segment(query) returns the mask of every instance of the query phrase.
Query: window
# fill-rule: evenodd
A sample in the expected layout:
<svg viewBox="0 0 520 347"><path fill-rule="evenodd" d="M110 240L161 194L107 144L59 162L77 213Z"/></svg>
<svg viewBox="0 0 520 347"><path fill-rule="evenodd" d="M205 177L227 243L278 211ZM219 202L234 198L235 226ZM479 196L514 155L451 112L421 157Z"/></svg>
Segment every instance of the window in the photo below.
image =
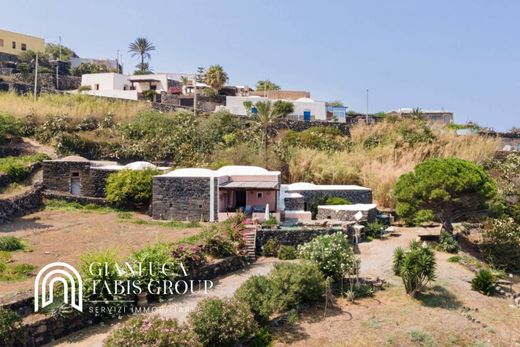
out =
<svg viewBox="0 0 520 347"><path fill-rule="evenodd" d="M12 41L12 49L16 49L16 42L14 41Z"/></svg>
<svg viewBox="0 0 520 347"><path fill-rule="evenodd" d="M27 45L25 43L21 43L21 49L22 51L26 51L27 49Z"/></svg>
<svg viewBox="0 0 520 347"><path fill-rule="evenodd" d="M261 192L257 192L257 198L260 199L263 197L263 193Z"/></svg>
<svg viewBox="0 0 520 347"><path fill-rule="evenodd" d="M4 45L4 40L2 39L0 39L0 47L3 47Z"/></svg>

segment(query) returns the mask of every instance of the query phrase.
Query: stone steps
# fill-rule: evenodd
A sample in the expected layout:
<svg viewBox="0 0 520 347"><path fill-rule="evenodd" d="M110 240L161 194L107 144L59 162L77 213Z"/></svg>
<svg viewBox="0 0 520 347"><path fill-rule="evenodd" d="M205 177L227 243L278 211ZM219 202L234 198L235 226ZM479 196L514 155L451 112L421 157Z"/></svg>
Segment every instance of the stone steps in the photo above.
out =
<svg viewBox="0 0 520 347"><path fill-rule="evenodd" d="M256 227L248 227L245 233L244 234L245 246L246 256L248 260L252 261L256 260Z"/></svg>

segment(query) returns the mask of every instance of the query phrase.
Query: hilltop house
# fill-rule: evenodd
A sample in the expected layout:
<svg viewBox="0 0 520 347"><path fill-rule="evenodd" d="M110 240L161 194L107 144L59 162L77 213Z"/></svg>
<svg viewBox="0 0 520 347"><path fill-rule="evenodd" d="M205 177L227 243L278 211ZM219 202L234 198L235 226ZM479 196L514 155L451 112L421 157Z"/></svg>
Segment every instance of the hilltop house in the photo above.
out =
<svg viewBox="0 0 520 347"><path fill-rule="evenodd" d="M86 74L82 75L81 86L88 87L91 89L82 91L82 93L91 95L132 100L138 100L140 94L149 90L153 90L159 93L168 91L176 87L180 88L181 82L174 80L167 74L126 75L115 73L96 73L94 74Z"/></svg>
<svg viewBox="0 0 520 347"><path fill-rule="evenodd" d="M453 122L453 112L442 110L420 110L424 118L433 123L439 125L444 125L449 124ZM394 110L386 113L388 116L409 117L413 114L414 108L399 108L401 109Z"/></svg>
<svg viewBox="0 0 520 347"><path fill-rule="evenodd" d="M327 110L326 103L321 101L316 101L310 98L300 98L295 100L283 100L291 102L294 106L294 111L287 116L288 119L311 121L327 121ZM260 101L269 101L273 103L280 99L274 99L257 96L226 96L226 104L225 108L230 112L237 115L244 116L248 114L244 106L244 101L250 101L254 104ZM254 106L252 112L255 113Z"/></svg>
<svg viewBox="0 0 520 347"><path fill-rule="evenodd" d="M45 40L42 38L32 36L0 29L0 61L17 61L17 57L24 52L31 50L37 52L43 52L45 49Z"/></svg>

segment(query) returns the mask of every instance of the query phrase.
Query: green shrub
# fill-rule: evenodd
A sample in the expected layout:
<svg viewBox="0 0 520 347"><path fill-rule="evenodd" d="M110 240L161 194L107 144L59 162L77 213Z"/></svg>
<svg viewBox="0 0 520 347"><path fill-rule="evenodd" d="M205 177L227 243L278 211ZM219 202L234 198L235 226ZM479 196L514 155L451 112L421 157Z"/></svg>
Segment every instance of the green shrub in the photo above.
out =
<svg viewBox="0 0 520 347"><path fill-rule="evenodd" d="M481 269L476 276L472 279L471 284L472 289L481 293L485 295L490 295L494 294L495 288L495 278L491 271L485 269Z"/></svg>
<svg viewBox="0 0 520 347"><path fill-rule="evenodd" d="M263 327L258 330L258 331L254 338L249 342L248 346L255 347L268 347L272 346L272 338L271 333L270 333L268 328L264 327Z"/></svg>
<svg viewBox="0 0 520 347"><path fill-rule="evenodd" d="M273 257L277 256L278 252L279 245L278 244L274 239L269 239L262 247L262 255L268 257Z"/></svg>
<svg viewBox="0 0 520 347"><path fill-rule="evenodd" d="M283 140L282 145L305 148L310 148L328 151L336 151L345 149L347 144L346 137L344 137L339 129L331 127L313 127L300 132L289 130Z"/></svg>
<svg viewBox="0 0 520 347"><path fill-rule="evenodd" d="M110 334L104 342L104 347L122 347L145 346L152 346L193 347L197 347L201 345L193 333L188 327L181 325L175 319L161 319L155 316L135 316L124 323L116 327Z"/></svg>
<svg viewBox="0 0 520 347"><path fill-rule="evenodd" d="M149 245L133 253L130 259L133 263L142 264L142 272L133 280L138 280L143 291L147 292L149 287L152 293L157 293L162 296L169 293L162 293L161 288L164 280L174 280L170 274L180 271L174 263L171 251L171 247L169 244L159 242L153 245ZM153 268L150 270L150 265Z"/></svg>
<svg viewBox="0 0 520 347"><path fill-rule="evenodd" d="M325 205L349 205L352 203L346 199L339 197L328 197L325 203Z"/></svg>
<svg viewBox="0 0 520 347"><path fill-rule="evenodd" d="M204 252L210 255L215 258L223 258L229 256L238 254L238 252L234 245L232 241L228 238L216 228L215 228L204 231L202 234L202 239Z"/></svg>
<svg viewBox="0 0 520 347"><path fill-rule="evenodd" d="M146 208L149 204L152 196L153 178L156 175L160 173L158 170L150 169L144 170L124 170L111 174L107 180L106 193L106 200L118 207L135 208Z"/></svg>
<svg viewBox="0 0 520 347"><path fill-rule="evenodd" d="M330 277L335 280L339 280L348 274L353 274L356 270L358 265L358 261L349 243L348 238L345 234L338 232L338 233L327 235L321 235L309 242L298 247L299 256L300 258L309 260L317 264L319 269L326 277Z"/></svg>
<svg viewBox="0 0 520 347"><path fill-rule="evenodd" d="M365 284L362 284L358 285L354 285L353 287L353 291L356 298L362 298L372 296L374 292L371 286Z"/></svg>
<svg viewBox="0 0 520 347"><path fill-rule="evenodd" d="M23 125L23 122L16 118L10 115L4 113L0 113L0 144L4 143L8 136L19 136L21 133Z"/></svg>
<svg viewBox="0 0 520 347"><path fill-rule="evenodd" d="M449 258L448 257L448 261L452 263L456 263L460 262L460 261L462 258L460 256L456 255L454 256L453 256Z"/></svg>
<svg viewBox="0 0 520 347"><path fill-rule="evenodd" d="M297 252L295 247L294 246L286 245L281 245L278 251L278 258L282 260L292 260L297 258Z"/></svg>
<svg viewBox="0 0 520 347"><path fill-rule="evenodd" d="M270 216L270 218L262 222L262 225L265 226L274 226L278 224L278 222L274 216Z"/></svg>
<svg viewBox="0 0 520 347"><path fill-rule="evenodd" d="M94 311L104 317L113 317L119 315L118 308L126 305L125 301L130 299L129 293L121 294L116 294L113 287L115 281L120 281L124 287L129 279L126 274L120 274L117 268L117 264L119 264L119 259L116 252L112 250L105 250L96 252L86 253L80 257L81 263L80 271L82 276L84 296L88 301L94 301L103 303L108 302L110 306L117 308L111 311ZM109 287L108 289L102 284L106 283Z"/></svg>
<svg viewBox="0 0 520 347"><path fill-rule="evenodd" d="M436 265L434 253L429 247L423 247L416 242L411 242L409 250L403 251L401 248L397 248L394 252L394 271L402 278L405 288L407 294L414 296L422 290L427 284L435 279L435 271Z"/></svg>
<svg viewBox="0 0 520 347"><path fill-rule="evenodd" d="M309 262L303 263L278 263L274 264L274 268L268 277L272 284L272 303L275 310L281 312L296 308L303 303L315 302L321 299L323 295L324 283L324 278L317 265Z"/></svg>
<svg viewBox="0 0 520 347"><path fill-rule="evenodd" d="M261 324L266 323L273 312L273 306L271 298L272 292L271 294L272 285L271 281L265 276L259 276L255 275L246 280L237 290L234 295L235 300L248 304L256 321Z"/></svg>
<svg viewBox="0 0 520 347"><path fill-rule="evenodd" d="M385 227L382 223L378 222L373 222L375 223L368 223L365 227L365 232L367 237L376 238L380 238L382 235L385 229Z"/></svg>
<svg viewBox="0 0 520 347"><path fill-rule="evenodd" d="M16 312L0 307L0 345L5 346L24 346L27 339L26 330L22 323L22 319Z"/></svg>
<svg viewBox="0 0 520 347"><path fill-rule="evenodd" d="M20 239L16 237L12 236L3 236L1 237L0 238L0 251L14 251L21 250L25 248L25 246L24 242Z"/></svg>
<svg viewBox="0 0 520 347"><path fill-rule="evenodd" d="M193 311L189 314L188 319L194 332L203 346L213 347L214 346L232 346L247 338L252 337L256 332L258 327L250 310L248 305L232 299L223 300L216 298L209 298L201 301Z"/></svg>
<svg viewBox="0 0 520 347"><path fill-rule="evenodd" d="M439 237L439 243L437 248L442 251L450 253L457 253L460 249L460 248L456 240L453 235L445 230L442 230Z"/></svg>
<svg viewBox="0 0 520 347"><path fill-rule="evenodd" d="M483 241L480 248L487 261L497 268L502 268L515 273L520 273L520 224L514 222L514 220L510 218L492 220L485 228L483 235Z"/></svg>
<svg viewBox="0 0 520 347"><path fill-rule="evenodd" d="M22 182L28 177L31 172L31 164L45 160L50 158L48 155L41 153L40 154L23 156L15 157L6 157L0 159L0 172L7 174L12 182Z"/></svg>
<svg viewBox="0 0 520 347"><path fill-rule="evenodd" d="M197 245L181 244L177 244L172 247L172 256L178 263L182 263L186 270L194 269L200 267L205 261L203 251L201 246Z"/></svg>

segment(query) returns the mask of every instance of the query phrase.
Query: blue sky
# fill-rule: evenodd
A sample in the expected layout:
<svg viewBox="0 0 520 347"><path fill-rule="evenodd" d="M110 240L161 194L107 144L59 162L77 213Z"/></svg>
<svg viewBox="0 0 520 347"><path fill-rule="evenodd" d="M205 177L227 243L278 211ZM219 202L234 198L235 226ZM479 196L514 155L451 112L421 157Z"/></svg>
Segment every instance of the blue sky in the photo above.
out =
<svg viewBox="0 0 520 347"><path fill-rule="evenodd" d="M0 15L0 28L44 37L47 42L56 42L60 34L64 44L72 48L82 57L115 57L118 49L124 53L123 61L128 72L138 62L126 52L129 42L139 36L148 37L158 49L152 54L151 67L158 72L192 72L199 66L222 64L228 73L231 83L254 85L257 80L268 78L287 89L310 91L313 98L321 100L341 100L353 110L365 112L365 89L370 89L369 112L386 111L401 107L442 108L453 111L457 122L473 121L502 131L520 125L520 27L518 20L520 0L438 0L434 1L412 0L314 1L300 0L144 1L2 0Z"/></svg>

